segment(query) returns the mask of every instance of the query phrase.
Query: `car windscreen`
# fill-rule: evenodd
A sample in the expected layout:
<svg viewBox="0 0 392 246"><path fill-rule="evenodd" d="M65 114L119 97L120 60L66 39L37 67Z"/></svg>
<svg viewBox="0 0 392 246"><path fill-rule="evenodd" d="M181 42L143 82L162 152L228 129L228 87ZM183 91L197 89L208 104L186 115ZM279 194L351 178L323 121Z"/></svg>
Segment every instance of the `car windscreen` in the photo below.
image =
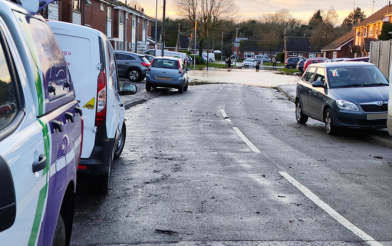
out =
<svg viewBox="0 0 392 246"><path fill-rule="evenodd" d="M161 68L174 69L178 69L178 62L177 60L161 59L154 59L154 61L152 65L152 67Z"/></svg>
<svg viewBox="0 0 392 246"><path fill-rule="evenodd" d="M389 85L387 80L380 70L374 66L360 66L356 67L342 67L328 68L327 70L328 76L328 80L330 88L356 87L377 86L387 86Z"/></svg>
<svg viewBox="0 0 392 246"><path fill-rule="evenodd" d="M139 57L142 61L142 62L146 63L150 63L148 59L144 56L139 56Z"/></svg>

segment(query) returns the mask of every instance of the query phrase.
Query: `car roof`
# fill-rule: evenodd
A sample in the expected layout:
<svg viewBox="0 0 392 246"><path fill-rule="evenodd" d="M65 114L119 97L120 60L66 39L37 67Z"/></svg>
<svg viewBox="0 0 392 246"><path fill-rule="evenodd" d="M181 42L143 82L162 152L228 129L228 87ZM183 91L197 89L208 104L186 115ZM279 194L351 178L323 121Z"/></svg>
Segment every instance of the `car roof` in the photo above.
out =
<svg viewBox="0 0 392 246"><path fill-rule="evenodd" d="M333 63L315 63L308 66L311 67L320 67L329 68L350 67L366 66L370 67L375 65L374 64L365 62L351 62L337 63L331 62Z"/></svg>

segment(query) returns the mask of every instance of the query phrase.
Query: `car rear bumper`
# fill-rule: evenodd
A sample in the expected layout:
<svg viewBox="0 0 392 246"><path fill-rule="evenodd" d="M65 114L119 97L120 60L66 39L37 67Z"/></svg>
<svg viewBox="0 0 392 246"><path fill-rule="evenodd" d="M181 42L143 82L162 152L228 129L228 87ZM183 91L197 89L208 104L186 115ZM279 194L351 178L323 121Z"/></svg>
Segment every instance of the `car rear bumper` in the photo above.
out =
<svg viewBox="0 0 392 246"><path fill-rule="evenodd" d="M89 158L81 158L79 165L78 175L84 176L97 175L102 175L107 173L109 164L111 160L111 154L113 147L115 139L107 138L106 125L105 122L98 126L97 129L95 143L93 150Z"/></svg>
<svg viewBox="0 0 392 246"><path fill-rule="evenodd" d="M184 85L183 80L171 81L161 81L151 80L148 75L146 81L146 85L159 87L172 88L177 88L177 89Z"/></svg>

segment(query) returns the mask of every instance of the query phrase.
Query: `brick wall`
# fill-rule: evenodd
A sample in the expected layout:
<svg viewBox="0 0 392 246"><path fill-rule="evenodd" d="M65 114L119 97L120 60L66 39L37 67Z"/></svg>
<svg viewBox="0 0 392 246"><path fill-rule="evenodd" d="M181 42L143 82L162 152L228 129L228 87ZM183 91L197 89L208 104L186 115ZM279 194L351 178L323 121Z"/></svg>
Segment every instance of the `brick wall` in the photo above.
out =
<svg viewBox="0 0 392 246"><path fill-rule="evenodd" d="M60 9L61 11L59 15L60 16L60 20L66 22L72 22L72 0L61 0L63 1L59 1Z"/></svg>
<svg viewBox="0 0 392 246"><path fill-rule="evenodd" d="M119 19L120 11L118 10L114 10L113 8L112 12L113 16L112 14L112 32L113 36L111 37L118 38L119 36Z"/></svg>
<svg viewBox="0 0 392 246"><path fill-rule="evenodd" d="M98 30L106 34L106 5L104 5L104 9L103 12L100 8L100 2L99 2L95 0L91 0L92 4L93 5L87 6L86 7L85 16L85 20L86 24L90 26L90 27Z"/></svg>
<svg viewBox="0 0 392 246"><path fill-rule="evenodd" d="M130 43L132 43L132 15L130 14L128 14L128 20L126 20L127 22L127 42ZM126 50L131 51L131 49L128 49L128 43L127 45Z"/></svg>

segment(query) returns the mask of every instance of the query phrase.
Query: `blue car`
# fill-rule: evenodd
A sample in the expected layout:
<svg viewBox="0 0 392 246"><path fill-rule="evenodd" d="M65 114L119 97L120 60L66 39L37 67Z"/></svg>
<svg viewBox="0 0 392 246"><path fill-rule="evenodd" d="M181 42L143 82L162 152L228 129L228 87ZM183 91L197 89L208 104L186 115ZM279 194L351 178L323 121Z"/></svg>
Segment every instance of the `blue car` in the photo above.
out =
<svg viewBox="0 0 392 246"><path fill-rule="evenodd" d="M369 63L346 62L342 63L320 63L310 65L297 84L295 101L296 107L295 113L297 122L303 124L307 123L308 117L324 122L327 134L335 134L339 128L386 128L387 124L388 98L389 100L388 90L389 84L387 80L377 67Z"/></svg>
<svg viewBox="0 0 392 246"><path fill-rule="evenodd" d="M150 91L152 87L154 88L158 87L175 88L181 93L188 90L188 82L187 69L183 66L183 62L180 58L168 57L155 57L151 63L151 66L148 71L146 78L146 90Z"/></svg>

